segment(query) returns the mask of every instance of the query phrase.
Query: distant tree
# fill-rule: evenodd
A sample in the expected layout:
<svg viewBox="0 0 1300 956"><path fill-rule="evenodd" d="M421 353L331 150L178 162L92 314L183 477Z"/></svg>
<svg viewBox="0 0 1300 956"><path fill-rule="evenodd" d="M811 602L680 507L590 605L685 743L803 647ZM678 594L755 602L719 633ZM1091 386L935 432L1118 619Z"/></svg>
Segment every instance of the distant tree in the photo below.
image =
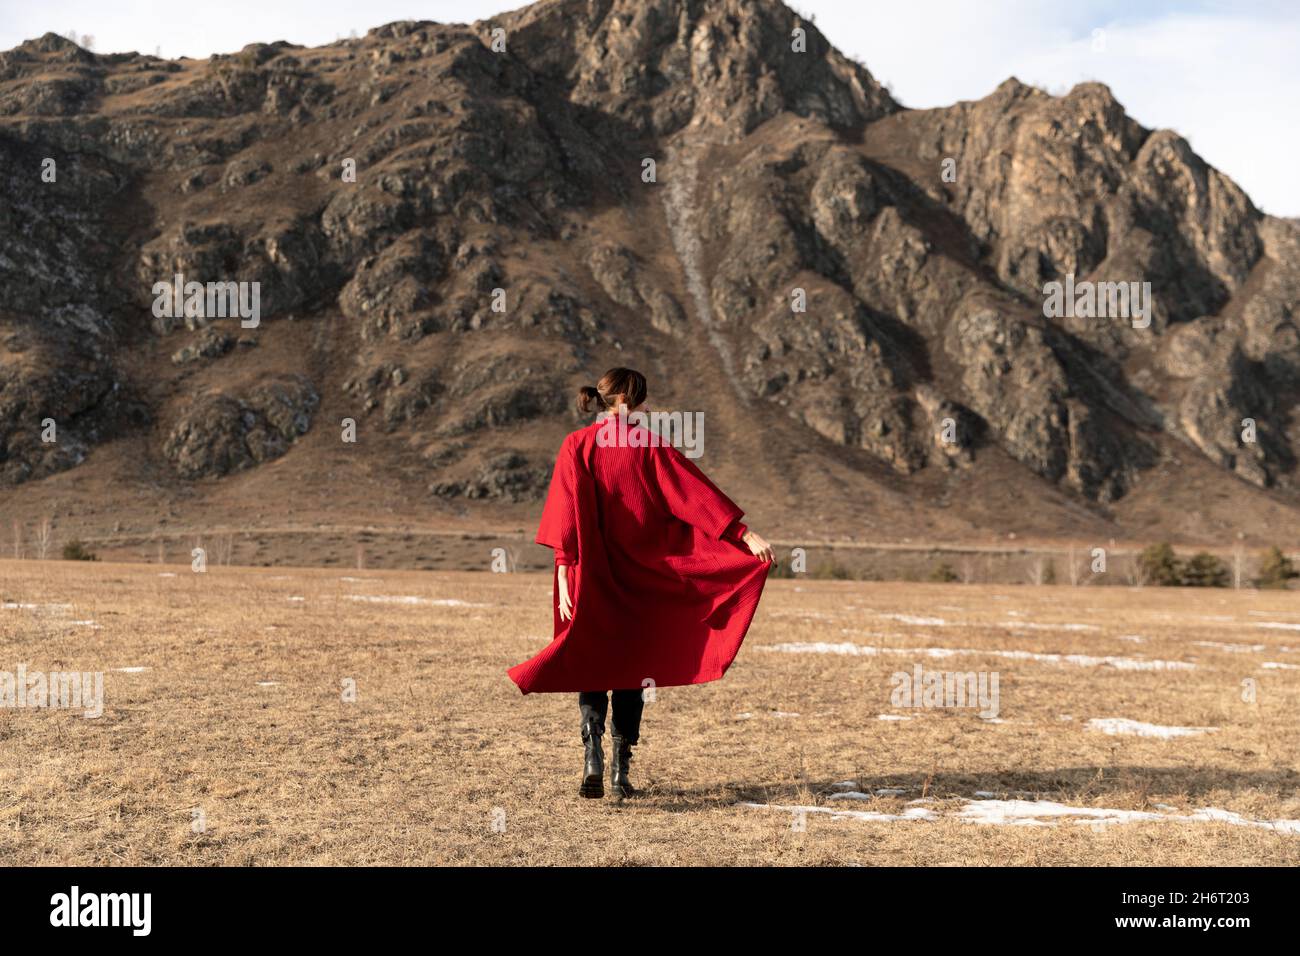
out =
<svg viewBox="0 0 1300 956"><path fill-rule="evenodd" d="M1287 589L1289 580L1300 576L1293 563L1280 549L1275 546L1266 551L1260 565L1259 576L1255 581L1256 587L1275 589Z"/></svg>
<svg viewBox="0 0 1300 956"><path fill-rule="evenodd" d="M1182 583L1181 572L1181 565L1169 543L1164 542L1148 546L1138 555L1137 564L1142 583L1158 586L1177 586Z"/></svg>
<svg viewBox="0 0 1300 956"><path fill-rule="evenodd" d="M1182 569L1182 584L1192 587L1228 587L1230 580L1229 568L1218 558L1207 552L1202 552L1193 556Z"/></svg>
<svg viewBox="0 0 1300 956"><path fill-rule="evenodd" d="M62 551L63 560L97 561L98 557L86 547L84 543L78 539L74 539L64 544Z"/></svg>
<svg viewBox="0 0 1300 956"><path fill-rule="evenodd" d="M36 541L39 560L46 560L52 539L52 523L50 518L46 515L42 520L37 529L36 536Z"/></svg>
<svg viewBox="0 0 1300 956"><path fill-rule="evenodd" d="M939 562L932 570L930 574L930 581L940 583L953 583L960 580L959 576L949 563L945 562Z"/></svg>
<svg viewBox="0 0 1300 956"><path fill-rule="evenodd" d="M847 568L833 560L828 560L817 566L811 576L817 579L849 580L852 576Z"/></svg>
<svg viewBox="0 0 1300 956"><path fill-rule="evenodd" d="M961 577L962 583L969 584L973 583L976 573L976 566L974 557L969 555L963 557L961 561Z"/></svg>

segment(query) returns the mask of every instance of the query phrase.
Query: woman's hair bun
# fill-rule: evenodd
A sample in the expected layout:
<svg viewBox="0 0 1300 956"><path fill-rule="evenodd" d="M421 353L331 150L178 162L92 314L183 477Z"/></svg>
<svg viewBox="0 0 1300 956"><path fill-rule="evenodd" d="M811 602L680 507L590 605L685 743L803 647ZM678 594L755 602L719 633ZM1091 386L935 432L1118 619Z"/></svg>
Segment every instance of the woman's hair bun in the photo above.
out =
<svg viewBox="0 0 1300 956"><path fill-rule="evenodd" d="M582 386L578 392L578 407L584 413L589 412L594 404L597 410L611 409L618 405L625 405L630 409L635 409L645 402L647 395L647 385L645 377L638 371L623 367L616 367L606 372L595 386Z"/></svg>
<svg viewBox="0 0 1300 956"><path fill-rule="evenodd" d="M581 386L578 391L578 406L581 412L586 413L590 412L593 404L598 408L605 408L605 403L596 386Z"/></svg>

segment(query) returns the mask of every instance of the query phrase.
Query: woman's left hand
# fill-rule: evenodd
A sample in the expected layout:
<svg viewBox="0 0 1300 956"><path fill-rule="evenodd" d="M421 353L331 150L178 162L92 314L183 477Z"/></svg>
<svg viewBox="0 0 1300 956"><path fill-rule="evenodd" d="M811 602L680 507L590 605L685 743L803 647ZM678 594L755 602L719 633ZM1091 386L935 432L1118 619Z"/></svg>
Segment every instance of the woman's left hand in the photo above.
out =
<svg viewBox="0 0 1300 956"><path fill-rule="evenodd" d="M775 563L775 555L772 547L764 538L752 531L747 531L742 539L753 555L762 559L767 563Z"/></svg>
<svg viewBox="0 0 1300 956"><path fill-rule="evenodd" d="M569 590L567 573L568 569L566 565L558 565L557 570L559 599L558 606L561 621L569 621L572 617L572 605Z"/></svg>

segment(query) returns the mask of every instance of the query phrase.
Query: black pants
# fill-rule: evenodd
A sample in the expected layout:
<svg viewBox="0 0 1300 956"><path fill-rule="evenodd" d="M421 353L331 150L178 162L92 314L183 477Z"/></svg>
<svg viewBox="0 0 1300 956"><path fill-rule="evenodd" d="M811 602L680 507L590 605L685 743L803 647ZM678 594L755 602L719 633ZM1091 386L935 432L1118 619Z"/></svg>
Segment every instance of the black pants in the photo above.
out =
<svg viewBox="0 0 1300 956"><path fill-rule="evenodd" d="M612 690L613 705L612 736L623 738L629 744L636 744L639 739L639 730L643 708L642 689ZM604 731L605 721L609 706L609 699L605 691L590 691L579 693L579 704L584 728L590 722L596 723L602 735Z"/></svg>

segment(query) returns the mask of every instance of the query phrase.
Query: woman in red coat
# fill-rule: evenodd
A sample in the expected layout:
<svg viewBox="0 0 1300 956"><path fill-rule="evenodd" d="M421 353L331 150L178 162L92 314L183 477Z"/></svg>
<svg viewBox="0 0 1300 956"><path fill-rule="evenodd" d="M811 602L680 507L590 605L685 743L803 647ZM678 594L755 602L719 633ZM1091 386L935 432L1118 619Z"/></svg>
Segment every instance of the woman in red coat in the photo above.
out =
<svg viewBox="0 0 1300 956"><path fill-rule="evenodd" d="M604 794L602 737L609 703L605 692L613 687L611 786L619 798L635 793L627 777L632 748L638 740L644 688L703 683L721 678L734 659L758 604L773 555L770 545L739 521L743 514L690 460L642 424L647 380L637 371L615 367L596 384L579 390L579 408L608 411L592 424L567 436L559 452L536 541L555 550L554 639L541 653L508 671L523 693L578 691L586 758L580 795L597 798Z"/></svg>

